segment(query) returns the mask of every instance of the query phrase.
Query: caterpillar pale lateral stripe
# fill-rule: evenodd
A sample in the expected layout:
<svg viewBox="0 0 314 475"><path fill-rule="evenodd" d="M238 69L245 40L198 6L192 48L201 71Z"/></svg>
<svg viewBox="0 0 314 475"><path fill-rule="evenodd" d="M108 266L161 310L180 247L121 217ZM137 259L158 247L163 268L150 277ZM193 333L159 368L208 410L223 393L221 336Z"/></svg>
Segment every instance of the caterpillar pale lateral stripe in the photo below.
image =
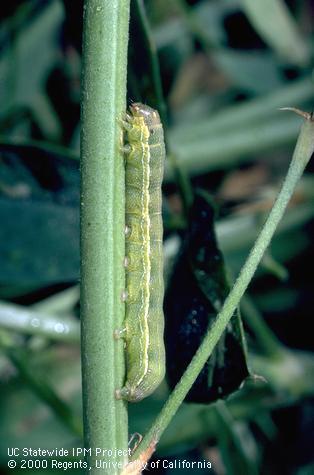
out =
<svg viewBox="0 0 314 475"><path fill-rule="evenodd" d="M125 335L127 363L127 377L123 388L117 391L117 397L132 401L139 401L152 393L164 378L165 368L165 353L163 337L164 329L163 301L164 289L163 276L162 229L161 204L162 200L161 187L164 167L165 151L163 131L158 112L147 106L139 103L135 103L130 106L130 111L127 115L124 124L128 141L126 157L126 302Z"/></svg>

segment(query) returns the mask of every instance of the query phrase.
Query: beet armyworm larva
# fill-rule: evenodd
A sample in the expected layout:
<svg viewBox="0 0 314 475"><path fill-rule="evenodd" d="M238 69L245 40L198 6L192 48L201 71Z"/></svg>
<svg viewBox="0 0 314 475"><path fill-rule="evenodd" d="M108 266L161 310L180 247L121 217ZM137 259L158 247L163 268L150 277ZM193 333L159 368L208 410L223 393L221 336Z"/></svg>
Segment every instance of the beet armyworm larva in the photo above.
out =
<svg viewBox="0 0 314 475"><path fill-rule="evenodd" d="M139 401L152 393L164 378L165 366L163 298L164 294L162 238L163 232L161 209L162 196L161 191L165 157L165 150L163 130L158 112L148 106L138 103L133 103L124 123L127 138L126 153L126 288L125 296L126 302L126 312L124 337L126 342L127 370L126 382L122 388L117 391L117 397L132 401Z"/></svg>

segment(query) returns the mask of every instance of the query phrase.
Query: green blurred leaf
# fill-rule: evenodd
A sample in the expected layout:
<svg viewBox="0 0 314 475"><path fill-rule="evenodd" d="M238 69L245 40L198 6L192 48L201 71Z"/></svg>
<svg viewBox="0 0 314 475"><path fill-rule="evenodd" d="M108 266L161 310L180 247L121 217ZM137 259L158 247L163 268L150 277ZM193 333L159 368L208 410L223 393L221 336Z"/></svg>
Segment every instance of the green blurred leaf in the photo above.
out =
<svg viewBox="0 0 314 475"><path fill-rule="evenodd" d="M310 56L310 51L307 43L298 30L297 25L287 6L283 0L242 0L243 9L254 26L263 38L278 54L281 58L287 62L303 66L309 62Z"/></svg>

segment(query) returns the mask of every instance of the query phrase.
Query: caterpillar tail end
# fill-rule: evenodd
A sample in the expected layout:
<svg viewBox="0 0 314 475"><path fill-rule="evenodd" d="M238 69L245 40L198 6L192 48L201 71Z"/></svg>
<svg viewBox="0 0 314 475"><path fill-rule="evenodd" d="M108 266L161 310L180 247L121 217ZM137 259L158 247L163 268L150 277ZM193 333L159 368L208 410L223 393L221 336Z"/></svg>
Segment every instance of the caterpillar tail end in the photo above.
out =
<svg viewBox="0 0 314 475"><path fill-rule="evenodd" d="M122 399L126 400L130 402L137 402L142 400L145 396L141 390L139 389L130 388L128 384L127 384L120 389L115 390L115 396L118 400Z"/></svg>

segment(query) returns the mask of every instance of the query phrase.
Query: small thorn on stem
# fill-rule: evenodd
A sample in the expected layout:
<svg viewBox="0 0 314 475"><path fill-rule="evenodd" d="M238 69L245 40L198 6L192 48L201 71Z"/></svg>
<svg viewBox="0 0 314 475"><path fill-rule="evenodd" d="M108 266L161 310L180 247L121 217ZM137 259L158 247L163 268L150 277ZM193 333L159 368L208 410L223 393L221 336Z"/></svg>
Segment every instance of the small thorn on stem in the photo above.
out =
<svg viewBox="0 0 314 475"><path fill-rule="evenodd" d="M308 112L303 111L297 108L291 107L281 107L283 108L279 108L279 110L290 111L294 112L299 115L303 117L305 120L309 120L312 121L313 119L313 112L310 113Z"/></svg>

